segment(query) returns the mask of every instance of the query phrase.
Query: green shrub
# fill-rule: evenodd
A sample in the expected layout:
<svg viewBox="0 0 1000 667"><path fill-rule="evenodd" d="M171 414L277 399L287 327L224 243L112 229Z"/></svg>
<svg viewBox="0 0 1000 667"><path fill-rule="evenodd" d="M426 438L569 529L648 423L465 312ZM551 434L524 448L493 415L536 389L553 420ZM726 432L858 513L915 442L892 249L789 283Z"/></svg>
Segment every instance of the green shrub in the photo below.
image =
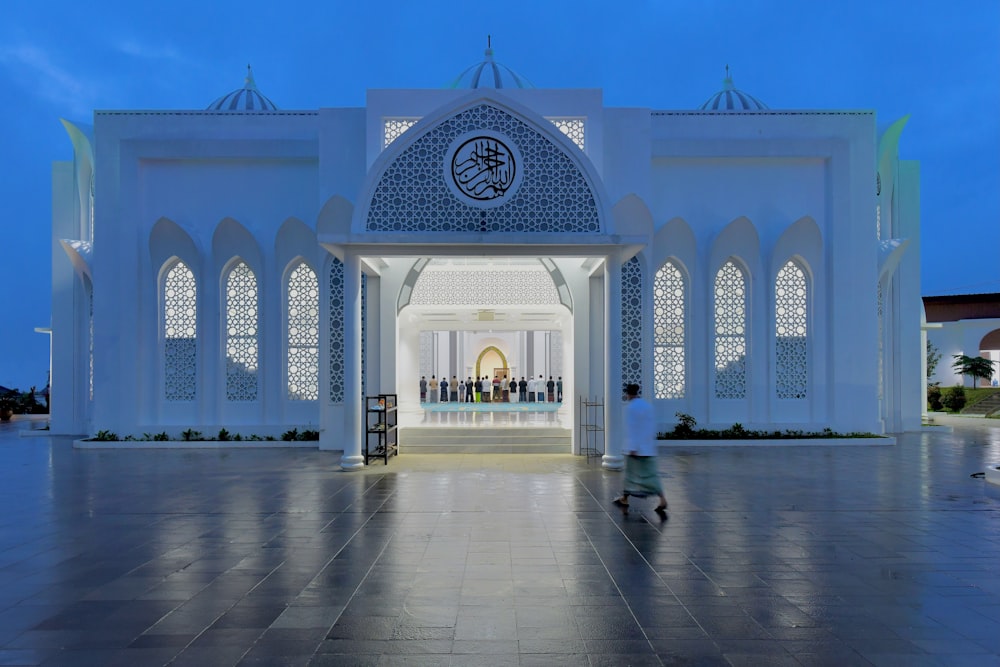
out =
<svg viewBox="0 0 1000 667"><path fill-rule="evenodd" d="M943 409L942 394L940 387L936 385L928 386L927 393L927 399L928 409L932 411L940 411Z"/></svg>
<svg viewBox="0 0 1000 667"><path fill-rule="evenodd" d="M221 441L228 441L231 439L230 434L227 429L223 428L218 432L216 440Z"/></svg>
<svg viewBox="0 0 1000 667"><path fill-rule="evenodd" d="M943 396L941 400L943 407L953 412L958 412L966 405L966 397L964 388L957 384L956 386L949 388Z"/></svg>
<svg viewBox="0 0 1000 667"><path fill-rule="evenodd" d="M296 427L282 434L281 439L284 441L293 441L297 440L299 435Z"/></svg>
<svg viewBox="0 0 1000 667"><path fill-rule="evenodd" d="M182 433L182 439L185 441L196 441L202 439L202 433L189 428Z"/></svg>
<svg viewBox="0 0 1000 667"><path fill-rule="evenodd" d="M118 434L107 430L99 430L92 440L101 441L119 441L119 437Z"/></svg>
<svg viewBox="0 0 1000 667"><path fill-rule="evenodd" d="M675 415L679 422L675 425L673 433L675 437L682 439L692 434L697 423L694 417L688 414L680 412L676 412Z"/></svg>
<svg viewBox="0 0 1000 667"><path fill-rule="evenodd" d="M299 439L303 441L319 441L319 430L309 430L307 429L302 431L299 435Z"/></svg>

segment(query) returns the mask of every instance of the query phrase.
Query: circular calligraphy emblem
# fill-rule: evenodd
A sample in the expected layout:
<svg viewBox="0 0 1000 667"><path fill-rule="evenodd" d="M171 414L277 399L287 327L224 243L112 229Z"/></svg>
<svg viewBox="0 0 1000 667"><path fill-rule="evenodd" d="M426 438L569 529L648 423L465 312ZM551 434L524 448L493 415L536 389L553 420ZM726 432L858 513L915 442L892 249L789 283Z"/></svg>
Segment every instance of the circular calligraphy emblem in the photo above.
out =
<svg viewBox="0 0 1000 667"><path fill-rule="evenodd" d="M509 200L520 184L521 176L520 154L508 138L474 131L456 139L446 155L446 180L451 190L458 196L480 207L490 207L502 204Z"/></svg>

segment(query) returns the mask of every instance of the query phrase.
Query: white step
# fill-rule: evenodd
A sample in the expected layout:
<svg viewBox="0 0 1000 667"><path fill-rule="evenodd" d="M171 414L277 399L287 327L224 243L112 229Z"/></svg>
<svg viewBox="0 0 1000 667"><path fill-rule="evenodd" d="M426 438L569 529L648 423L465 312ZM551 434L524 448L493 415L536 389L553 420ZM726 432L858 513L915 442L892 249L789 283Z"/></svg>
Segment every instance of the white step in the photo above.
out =
<svg viewBox="0 0 1000 667"><path fill-rule="evenodd" d="M501 428L452 426L436 427L411 426L399 428L400 452L410 451L417 453L570 453L572 449L572 429L544 427L505 427Z"/></svg>

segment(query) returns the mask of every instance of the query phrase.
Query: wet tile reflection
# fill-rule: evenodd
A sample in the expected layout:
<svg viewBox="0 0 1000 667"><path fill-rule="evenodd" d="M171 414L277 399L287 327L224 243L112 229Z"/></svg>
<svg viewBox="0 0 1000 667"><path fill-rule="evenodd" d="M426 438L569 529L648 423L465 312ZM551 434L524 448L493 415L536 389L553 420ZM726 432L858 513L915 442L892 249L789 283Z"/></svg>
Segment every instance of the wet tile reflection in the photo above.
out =
<svg viewBox="0 0 1000 667"><path fill-rule="evenodd" d="M665 522L638 500L626 515L609 503L622 477L569 455L408 455L358 473L339 472L337 454L304 450L75 452L66 440L20 439L9 427L1 431L3 515L0 519L0 662L31 665L118 664L473 664L990 664L1000 662L1000 585L995 572L1000 553L1000 495L970 474L1000 463L1000 429L970 424L949 431L904 435L896 447L767 447L666 450L661 459L671 511Z"/></svg>

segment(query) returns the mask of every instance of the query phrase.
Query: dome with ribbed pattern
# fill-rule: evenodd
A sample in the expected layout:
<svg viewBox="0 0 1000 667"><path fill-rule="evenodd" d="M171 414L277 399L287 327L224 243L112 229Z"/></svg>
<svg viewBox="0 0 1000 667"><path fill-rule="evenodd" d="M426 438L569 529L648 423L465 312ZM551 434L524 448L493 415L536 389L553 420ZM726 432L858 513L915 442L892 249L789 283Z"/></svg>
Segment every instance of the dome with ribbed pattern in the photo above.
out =
<svg viewBox="0 0 1000 667"><path fill-rule="evenodd" d="M489 88L495 89L512 88L531 88L535 87L529 81L508 67L494 60L494 53L488 40L488 46L485 51L484 60L466 69L450 83L449 88L458 89L466 89Z"/></svg>
<svg viewBox="0 0 1000 667"><path fill-rule="evenodd" d="M248 65L244 87L236 90L215 100L207 109L211 111L242 112L267 111L277 111L276 105L258 90L255 83L250 65Z"/></svg>
<svg viewBox="0 0 1000 667"><path fill-rule="evenodd" d="M735 88L727 65L725 78L723 82L723 88L699 107L700 110L711 111L754 111L767 110L768 106L755 97Z"/></svg>

